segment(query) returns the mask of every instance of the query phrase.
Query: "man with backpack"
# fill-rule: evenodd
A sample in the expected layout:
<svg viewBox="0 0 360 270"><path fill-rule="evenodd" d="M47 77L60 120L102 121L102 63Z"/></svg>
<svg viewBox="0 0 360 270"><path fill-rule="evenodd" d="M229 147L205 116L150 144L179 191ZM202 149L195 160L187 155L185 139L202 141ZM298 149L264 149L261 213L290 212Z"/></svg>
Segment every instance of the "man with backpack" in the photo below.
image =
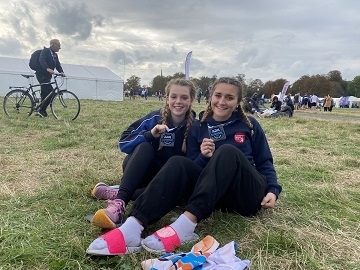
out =
<svg viewBox="0 0 360 270"><path fill-rule="evenodd" d="M51 84L50 84L52 76L55 72L54 69L55 69L64 76L65 76L58 57L57 52L61 49L61 45L59 39L51 39L49 48L44 48L39 55L38 62L35 66L31 64L35 60L30 59L30 67L36 71L36 76L38 81L41 85L41 99L44 100L47 96L53 89ZM48 98L41 106L37 114L41 117L47 117L47 113L46 110L52 98Z"/></svg>

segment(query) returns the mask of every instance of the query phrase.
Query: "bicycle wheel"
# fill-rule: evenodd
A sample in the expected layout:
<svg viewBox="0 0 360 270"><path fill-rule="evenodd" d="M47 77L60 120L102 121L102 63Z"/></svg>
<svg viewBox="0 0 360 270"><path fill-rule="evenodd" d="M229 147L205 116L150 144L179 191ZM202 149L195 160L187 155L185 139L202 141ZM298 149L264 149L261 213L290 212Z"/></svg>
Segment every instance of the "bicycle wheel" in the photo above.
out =
<svg viewBox="0 0 360 270"><path fill-rule="evenodd" d="M67 90L60 90L53 98L50 105L52 113L56 119L70 121L75 120L79 114L80 110L80 102L76 95L73 93Z"/></svg>
<svg viewBox="0 0 360 270"><path fill-rule="evenodd" d="M32 114L35 103L33 99L29 93L23 90L19 89L14 89L7 93L4 99L3 103L3 107L5 114L11 117L27 117L31 115Z"/></svg>

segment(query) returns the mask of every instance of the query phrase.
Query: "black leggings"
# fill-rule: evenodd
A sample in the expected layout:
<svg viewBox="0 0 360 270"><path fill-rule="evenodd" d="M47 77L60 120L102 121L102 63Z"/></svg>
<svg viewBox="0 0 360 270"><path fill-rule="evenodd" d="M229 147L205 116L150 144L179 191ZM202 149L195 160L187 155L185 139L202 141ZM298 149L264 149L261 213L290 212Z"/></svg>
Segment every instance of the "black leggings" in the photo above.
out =
<svg viewBox="0 0 360 270"><path fill-rule="evenodd" d="M123 171L123 176L122 176L117 197L118 199L122 199L127 205L130 200L135 200L143 191L160 169L165 162L155 157L155 151L152 145L148 142L144 142L135 147L133 152L125 157L122 165Z"/></svg>
<svg viewBox="0 0 360 270"><path fill-rule="evenodd" d="M185 209L197 217L198 222L210 216L214 209L218 208L224 211L235 212L242 215L247 216L255 215L261 207L260 203L265 195L266 189L266 182L264 177L257 172L240 150L233 146L229 145L223 145L217 149L207 165L204 169L186 157L176 156L170 158L140 196L136 200L130 214L142 222L143 226L155 223L182 201L184 198L188 199L188 204Z"/></svg>

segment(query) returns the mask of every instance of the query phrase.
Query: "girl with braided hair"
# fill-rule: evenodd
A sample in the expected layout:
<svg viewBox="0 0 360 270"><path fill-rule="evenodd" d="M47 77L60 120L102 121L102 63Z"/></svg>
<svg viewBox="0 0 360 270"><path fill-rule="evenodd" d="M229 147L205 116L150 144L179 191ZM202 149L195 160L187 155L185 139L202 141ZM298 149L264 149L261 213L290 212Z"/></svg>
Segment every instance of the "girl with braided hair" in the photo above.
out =
<svg viewBox="0 0 360 270"><path fill-rule="evenodd" d="M98 227L111 229L116 227L123 220L126 205L140 194L160 169L171 156L178 155L185 156L186 152L186 139L191 125L195 117L195 113L192 109L192 104L195 98L195 87L192 82L184 79L172 79L167 85L165 89L166 95L166 100L164 108L149 113L131 124L122 134L119 140L119 147L121 151L128 154L125 158L122 165L123 173L119 187L111 187L101 182L96 185L92 190L92 194L95 198L106 200L108 204L107 208L98 210L92 218L91 223Z"/></svg>
<svg viewBox="0 0 360 270"><path fill-rule="evenodd" d="M256 215L261 208L274 208L276 200L282 189L278 183L271 152L263 130L255 118L246 116L241 106L242 94L241 82L233 78L224 77L216 80L212 86L210 93L210 103L199 121L192 123L187 141L187 157L179 156L173 156L167 161L144 191L135 201L130 215L122 226L99 237L92 242L87 250L87 254L106 255L118 255L138 251L142 248L155 253L161 253L170 252L182 244L192 241L196 241L200 238L194 233L197 223L209 217L215 209L247 216ZM184 198L188 199L185 211L174 222L141 240L141 234L145 227L156 222L181 202Z"/></svg>

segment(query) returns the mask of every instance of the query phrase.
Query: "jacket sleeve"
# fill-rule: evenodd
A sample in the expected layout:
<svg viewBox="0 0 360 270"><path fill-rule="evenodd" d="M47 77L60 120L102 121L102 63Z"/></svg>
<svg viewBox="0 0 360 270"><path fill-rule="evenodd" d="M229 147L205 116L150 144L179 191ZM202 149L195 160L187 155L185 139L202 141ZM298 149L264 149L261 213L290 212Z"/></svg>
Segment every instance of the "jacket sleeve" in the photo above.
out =
<svg viewBox="0 0 360 270"><path fill-rule="evenodd" d="M187 157L194 161L196 163L200 166L204 168L206 166L210 159L202 155L200 148L201 142L202 142L201 129L200 123L201 122L197 121L192 124L187 140L187 149L186 154L187 152Z"/></svg>
<svg viewBox="0 0 360 270"><path fill-rule="evenodd" d="M60 73L64 72L63 71L63 69L59 60L57 53L53 53L56 55L56 70Z"/></svg>
<svg viewBox="0 0 360 270"><path fill-rule="evenodd" d="M121 135L119 139L119 149L123 152L128 154L132 153L137 145L143 142L151 142L156 139L151 135L151 130L158 122L161 118L160 112L156 111L148 114L145 116L139 119L130 125Z"/></svg>
<svg viewBox="0 0 360 270"><path fill-rule="evenodd" d="M252 118L252 122L254 127L254 134L252 140L253 155L256 168L258 172L266 177L267 185L267 192L274 193L277 197L282 190L282 187L278 184L276 171L273 162L273 157L269 146L264 132L260 125L256 120Z"/></svg>

